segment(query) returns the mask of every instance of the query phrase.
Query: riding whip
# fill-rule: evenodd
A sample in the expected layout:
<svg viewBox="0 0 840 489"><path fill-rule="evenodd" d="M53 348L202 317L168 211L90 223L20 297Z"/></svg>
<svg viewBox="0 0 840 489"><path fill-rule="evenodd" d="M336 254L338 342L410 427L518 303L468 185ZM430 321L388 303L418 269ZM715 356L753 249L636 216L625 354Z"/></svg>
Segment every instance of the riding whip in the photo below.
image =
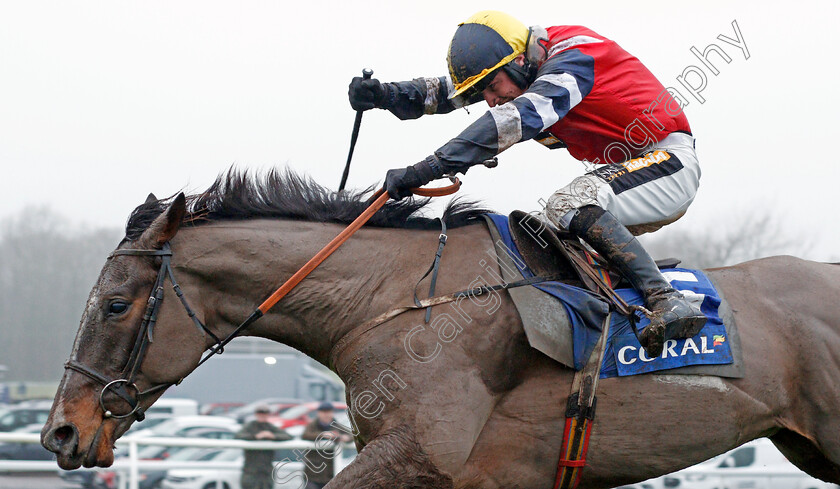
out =
<svg viewBox="0 0 840 489"><path fill-rule="evenodd" d="M344 190L348 178L351 161L355 146L358 136L363 113L360 109L356 114L351 138L349 152L338 190L340 192ZM373 73L373 70L366 68L363 71L363 79L370 79Z"/></svg>

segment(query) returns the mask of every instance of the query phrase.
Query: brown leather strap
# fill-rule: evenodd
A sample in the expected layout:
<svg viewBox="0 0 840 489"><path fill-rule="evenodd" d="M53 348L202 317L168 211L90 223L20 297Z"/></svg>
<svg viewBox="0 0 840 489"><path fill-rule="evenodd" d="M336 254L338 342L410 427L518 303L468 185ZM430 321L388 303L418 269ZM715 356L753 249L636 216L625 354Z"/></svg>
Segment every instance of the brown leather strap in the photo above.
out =
<svg viewBox="0 0 840 489"><path fill-rule="evenodd" d="M566 410L566 421L554 485L554 489L575 489L579 484L586 461L592 425L595 419L596 389L605 352L611 319L611 313L606 316L603 323L601 334L583 369L575 374Z"/></svg>
<svg viewBox="0 0 840 489"><path fill-rule="evenodd" d="M341 336L331 349L328 366L332 369L338 356L348 345L358 340L361 336L392 319L406 312L419 309L427 308L455 301L462 298L471 296L475 297L484 295L492 292L505 290L545 282L558 281L559 277L545 277L536 276L525 279L493 285L484 285L442 296L437 296L422 300L412 305L397 307L370 319Z"/></svg>
<svg viewBox="0 0 840 489"><path fill-rule="evenodd" d="M257 308L262 315L270 309L346 241L353 234L369 220L390 198L385 189L381 188L372 196L373 202L365 211L294 274ZM425 189L419 188L411 189L413 193L423 196L444 196L456 192L460 187L460 181L456 178L450 186L434 189Z"/></svg>
<svg viewBox="0 0 840 489"><path fill-rule="evenodd" d="M438 188L415 188L411 189L413 194L425 197L438 197L450 195L458 191L461 185L460 181L456 176L451 178L452 185Z"/></svg>
<svg viewBox="0 0 840 489"><path fill-rule="evenodd" d="M632 316L634 307L629 306L619 294L617 294L611 286L607 284L597 271L593 268L591 264L586 261L576 253L570 250L569 257L577 267L587 275L590 279L596 283L601 290L604 297L615 306L618 312L626 316Z"/></svg>

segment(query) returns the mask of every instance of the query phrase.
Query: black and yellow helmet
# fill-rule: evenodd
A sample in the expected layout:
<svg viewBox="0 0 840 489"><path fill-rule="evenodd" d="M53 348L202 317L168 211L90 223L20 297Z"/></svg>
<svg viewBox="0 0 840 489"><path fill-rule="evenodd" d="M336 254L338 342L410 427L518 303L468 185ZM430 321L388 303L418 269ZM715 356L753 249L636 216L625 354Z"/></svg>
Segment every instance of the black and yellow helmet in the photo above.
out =
<svg viewBox="0 0 840 489"><path fill-rule="evenodd" d="M507 67L506 71L518 85L523 86L533 81L529 76L530 66L522 67L512 62L516 57L525 53L529 43L530 29L510 15L496 11L483 11L475 14L459 25L450 44L447 59L449 70L455 90L451 97L455 97L470 89L482 91L492 79L499 68Z"/></svg>

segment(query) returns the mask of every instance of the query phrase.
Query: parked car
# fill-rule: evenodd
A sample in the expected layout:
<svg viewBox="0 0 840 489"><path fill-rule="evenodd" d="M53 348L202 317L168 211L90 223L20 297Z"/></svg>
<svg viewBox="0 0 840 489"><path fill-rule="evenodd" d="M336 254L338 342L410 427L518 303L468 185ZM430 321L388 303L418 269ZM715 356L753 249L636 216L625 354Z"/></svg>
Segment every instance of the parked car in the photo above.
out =
<svg viewBox="0 0 840 489"><path fill-rule="evenodd" d="M838 489L837 485L818 480L801 471L786 459L768 438L761 438L747 443L726 453L702 463L662 477L653 481L661 481L661 487L669 489L738 489L745 488L768 489Z"/></svg>
<svg viewBox="0 0 840 489"><path fill-rule="evenodd" d="M205 404L200 407L199 413L203 415L225 415L235 409L244 406L244 403L238 402L221 402L219 403L211 403Z"/></svg>
<svg viewBox="0 0 840 489"><path fill-rule="evenodd" d="M219 448L213 449L194 447L177 447L158 445L144 445L138 451L138 460L160 460L175 461L196 460L192 457L199 457L207 450L219 451ZM235 434L238 429L238 425L230 427L189 427L181 429L177 436L181 437L215 439L233 439ZM139 489L158 489L167 474L167 470L140 470ZM116 477L108 477L107 480L119 486L121 475L118 471ZM122 451L119 457L125 457ZM111 470L100 472L116 472Z"/></svg>
<svg viewBox="0 0 840 489"><path fill-rule="evenodd" d="M237 429L224 427L213 428L203 427L194 427L181 430L180 437L214 439L233 439ZM157 445L146 445L138 450L138 458L146 460L166 460L189 447L177 447ZM121 451L120 456L125 456Z"/></svg>
<svg viewBox="0 0 840 489"><path fill-rule="evenodd" d="M350 421L347 410L337 410L334 414L335 422L345 429L338 429L338 431L349 433L352 433L353 427ZM301 438L306 426L305 424L297 424L299 425L289 426L284 429L288 434L297 439Z"/></svg>
<svg viewBox="0 0 840 489"><path fill-rule="evenodd" d="M127 432L123 436L133 435L144 430L149 430L164 422L165 422L173 418L173 416L165 413L158 413L154 414L147 414L143 421L138 422L136 421L132 424Z"/></svg>
<svg viewBox="0 0 840 489"><path fill-rule="evenodd" d="M268 405L273 415L277 415L282 411L291 407L302 404L304 401L292 398L266 398L246 404L240 407L233 409L224 415L233 418L243 424L253 418L254 411L258 405Z"/></svg>
<svg viewBox="0 0 840 489"><path fill-rule="evenodd" d="M55 455L47 450L39 443L28 443L4 442L0 444L0 460L55 460ZM43 424L35 424L22 427L13 431L16 433L39 433L43 427Z"/></svg>
<svg viewBox="0 0 840 489"><path fill-rule="evenodd" d="M116 479L117 475L115 471L95 471L94 474L93 485L91 486L95 489L117 489L117 483Z"/></svg>
<svg viewBox="0 0 840 489"><path fill-rule="evenodd" d="M173 469L168 472L161 485L161 489L206 489L215 488L216 482L221 482L222 486L218 489L240 489L239 479L241 475L241 468L243 461L242 449L228 448L216 452L210 456L200 458L213 464L230 463L230 468Z"/></svg>
<svg viewBox="0 0 840 489"><path fill-rule="evenodd" d="M222 483L222 489L241 489L240 483L241 469L243 461L243 451L239 449L225 449L206 461L213 464L230 464L229 468L174 469L169 471L161 486L161 489L215 489L217 481ZM302 476L303 463L295 453L293 449L282 449L275 452L275 467L273 477L275 483L273 489L297 489L301 486ZM336 461L336 469L340 471L350 463L357 454L354 447L345 447Z"/></svg>
<svg viewBox="0 0 840 489"><path fill-rule="evenodd" d="M190 436L190 432L197 429L212 428L222 429L235 433L241 426L230 418L217 416L207 416L197 415L195 416L183 416L170 418L146 430L139 430L132 435L138 438L155 437L175 437ZM115 449L115 457L125 456L128 452L128 448L125 444Z"/></svg>
<svg viewBox="0 0 840 489"><path fill-rule="evenodd" d="M44 425L49 415L52 403L51 401L37 401L33 402L28 402L3 408L0 412L0 432L10 432L22 427L35 424Z"/></svg>
<svg viewBox="0 0 840 489"><path fill-rule="evenodd" d="M57 474L60 479L66 483L78 485L85 489L95 489L95 479L97 475L96 469L80 468L79 469L69 470L58 469Z"/></svg>
<svg viewBox="0 0 840 489"><path fill-rule="evenodd" d="M318 402L308 402L288 409L275 416L269 417L268 421L283 429L301 425L306 425L316 417L318 406L322 403ZM344 403L333 402L335 416L337 416L348 408Z"/></svg>
<svg viewBox="0 0 840 489"><path fill-rule="evenodd" d="M192 447L182 447L164 459L171 462L186 461L204 461L212 459L220 452L231 449ZM161 489L164 480L168 474L169 470L143 470L140 472L139 489ZM114 480L118 488L119 487L121 478L125 477L128 475L118 471Z"/></svg>
<svg viewBox="0 0 840 489"><path fill-rule="evenodd" d="M211 428L222 428L239 429L239 424L234 419L224 416L209 416L197 415L195 416L180 416L171 418L149 429L136 432L135 436L141 437L146 436L164 436L168 437L177 436L183 436L184 432L198 427Z"/></svg>
<svg viewBox="0 0 840 489"><path fill-rule="evenodd" d="M191 416L199 414L199 406L196 400L185 398L160 398L153 405L146 410L146 414L167 414L171 416Z"/></svg>

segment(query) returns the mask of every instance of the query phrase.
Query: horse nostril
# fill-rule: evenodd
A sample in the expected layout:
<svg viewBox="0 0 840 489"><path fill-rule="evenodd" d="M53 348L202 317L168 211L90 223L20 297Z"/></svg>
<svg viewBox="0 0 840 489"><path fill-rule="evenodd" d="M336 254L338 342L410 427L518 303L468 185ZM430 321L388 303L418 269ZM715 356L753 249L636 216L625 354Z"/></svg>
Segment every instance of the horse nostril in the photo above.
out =
<svg viewBox="0 0 840 489"><path fill-rule="evenodd" d="M76 428L71 424L66 424L60 426L49 432L42 439L44 447L55 453L71 454L75 451L78 441L78 433Z"/></svg>
<svg viewBox="0 0 840 489"><path fill-rule="evenodd" d="M73 430L68 426L63 426L59 428L54 432L54 437L56 441L58 446L62 446L71 438L73 434Z"/></svg>

